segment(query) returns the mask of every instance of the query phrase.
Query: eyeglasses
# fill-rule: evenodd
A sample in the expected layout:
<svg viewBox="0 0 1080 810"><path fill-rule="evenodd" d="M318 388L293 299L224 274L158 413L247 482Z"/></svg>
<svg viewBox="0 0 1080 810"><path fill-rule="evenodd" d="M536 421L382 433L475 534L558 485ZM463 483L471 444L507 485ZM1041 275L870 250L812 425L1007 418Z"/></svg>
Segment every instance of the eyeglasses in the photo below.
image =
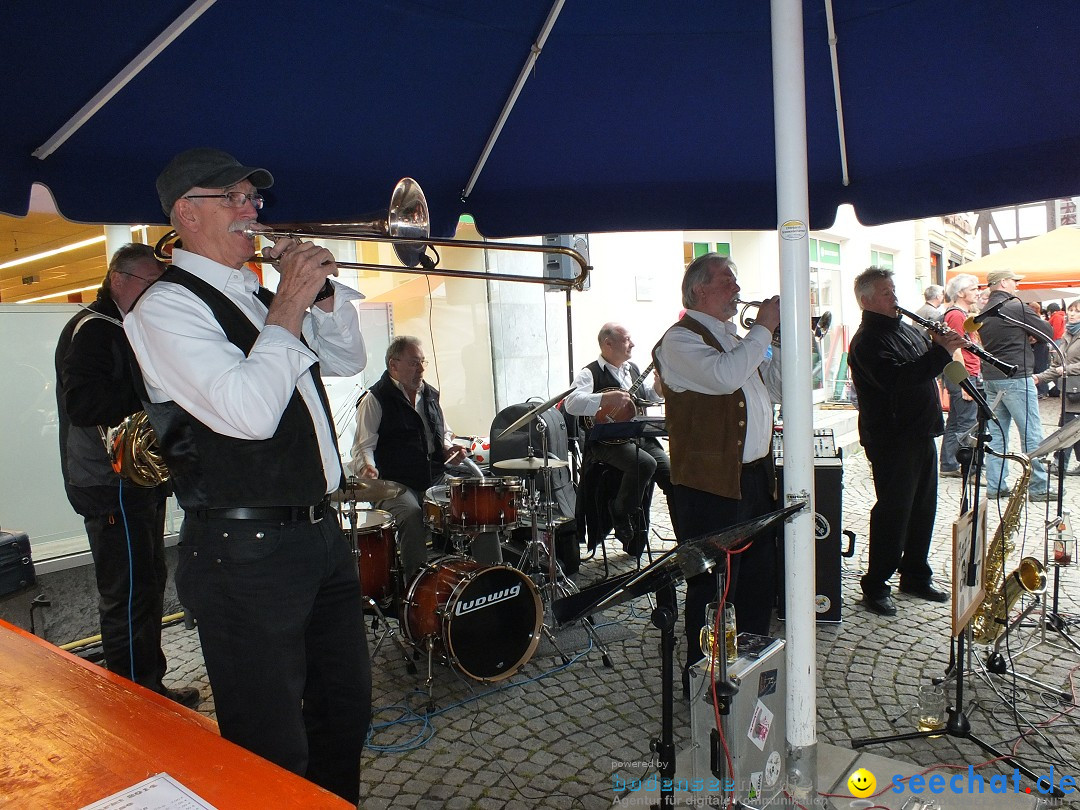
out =
<svg viewBox="0 0 1080 810"><path fill-rule="evenodd" d="M408 358L400 357L391 359L401 363L406 363L411 366L416 367L425 367L429 362L425 359Z"/></svg>
<svg viewBox="0 0 1080 810"><path fill-rule="evenodd" d="M158 279L149 279L136 274L120 270L113 270L112 273L129 277L139 280L148 285L151 284Z"/></svg>
<svg viewBox="0 0 1080 810"><path fill-rule="evenodd" d="M185 199L217 198L226 200L224 204L228 207L241 208L248 200L256 210L261 210L264 203L264 199L261 194L255 193L249 194L237 191L231 191L218 194L199 194L185 195Z"/></svg>

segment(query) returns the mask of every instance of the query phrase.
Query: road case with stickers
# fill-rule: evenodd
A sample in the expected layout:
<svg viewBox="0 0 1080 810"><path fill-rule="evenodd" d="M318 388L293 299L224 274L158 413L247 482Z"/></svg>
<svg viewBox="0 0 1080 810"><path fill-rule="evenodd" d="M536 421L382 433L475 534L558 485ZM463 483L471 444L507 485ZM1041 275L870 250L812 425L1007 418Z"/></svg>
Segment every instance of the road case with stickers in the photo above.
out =
<svg viewBox="0 0 1080 810"><path fill-rule="evenodd" d="M689 792L705 801L707 797L719 797L724 806L730 796L738 806L758 810L783 797L785 770L786 723L785 719L786 679L784 640L741 632L737 640L739 656L728 668L729 679L738 689L734 695L726 697L718 691L720 722L717 726L709 661L705 658L691 669L691 724L692 742L690 748L692 771ZM718 665L714 674L720 678Z"/></svg>

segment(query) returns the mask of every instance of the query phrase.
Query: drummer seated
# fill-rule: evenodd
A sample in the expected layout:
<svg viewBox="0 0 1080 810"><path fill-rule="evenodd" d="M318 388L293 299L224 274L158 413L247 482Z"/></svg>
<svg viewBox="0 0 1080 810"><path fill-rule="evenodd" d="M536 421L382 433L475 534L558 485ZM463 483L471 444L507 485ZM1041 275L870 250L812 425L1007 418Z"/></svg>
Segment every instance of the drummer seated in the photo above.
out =
<svg viewBox="0 0 1080 810"><path fill-rule="evenodd" d="M384 478L402 484L406 489L399 496L379 502L376 507L392 513L397 525L399 551L404 582L409 583L430 556L431 532L424 520L422 507L425 491L446 480L445 465L463 460L466 450L453 442L454 435L447 424L439 400L439 391L422 380L426 361L419 339L409 336L397 336L390 344L385 355L386 371L361 398L357 405L356 432L352 450L351 472L359 478ZM472 554L480 561L501 563L501 550L497 536L481 536L472 543Z"/></svg>

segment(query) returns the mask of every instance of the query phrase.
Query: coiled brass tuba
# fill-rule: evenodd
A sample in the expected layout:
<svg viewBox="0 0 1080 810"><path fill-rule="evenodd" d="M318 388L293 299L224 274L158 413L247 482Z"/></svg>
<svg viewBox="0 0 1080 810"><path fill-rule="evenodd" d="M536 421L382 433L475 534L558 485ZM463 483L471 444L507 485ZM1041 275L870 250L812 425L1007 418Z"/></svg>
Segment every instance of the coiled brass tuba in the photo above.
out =
<svg viewBox="0 0 1080 810"><path fill-rule="evenodd" d="M156 435L144 410L129 416L118 426L109 430L106 439L106 447L113 470L126 480L140 487L151 487L159 485L168 480L170 475L159 448Z"/></svg>
<svg viewBox="0 0 1080 810"><path fill-rule="evenodd" d="M986 554L984 583L985 597L972 618L971 627L975 643L992 644L1003 634L1008 624L1008 618L1016 602L1023 593L1040 594L1045 591L1046 583L1045 567L1034 557L1023 557L1017 568L1005 577L1003 562L1014 549L1012 537L1019 528L1022 508L1026 499L1031 473L1031 464L1025 455L1005 454L1003 458L1016 461L1021 467L1022 472L1013 490Z"/></svg>

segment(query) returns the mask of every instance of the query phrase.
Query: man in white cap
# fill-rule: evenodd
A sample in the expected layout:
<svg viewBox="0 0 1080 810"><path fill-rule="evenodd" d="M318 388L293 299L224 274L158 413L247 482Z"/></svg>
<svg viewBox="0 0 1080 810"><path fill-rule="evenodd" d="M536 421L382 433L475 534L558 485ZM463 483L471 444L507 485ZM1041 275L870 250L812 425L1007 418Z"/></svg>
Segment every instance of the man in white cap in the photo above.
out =
<svg viewBox="0 0 1080 810"><path fill-rule="evenodd" d="M1026 330L997 316L986 317L978 332L985 350L1003 361L1017 365L1017 372L1008 378L992 364L982 364L986 399L993 402L999 392L1004 395L994 412L999 424L991 425L989 447L998 454L1008 452L1010 427L1014 419L1020 435L1023 452L1030 453L1043 439L1034 374L1033 332L1052 338L1052 327L1015 296L1018 284L1023 277L1008 269L991 271L987 277L987 285L990 292L984 312L999 307L995 312L1025 324ZM997 455L987 453L984 460L986 496L992 498L1007 496L1010 490L1006 463ZM1049 501L1047 472L1042 462L1032 461L1032 472L1029 484L1029 500L1034 501Z"/></svg>
<svg viewBox="0 0 1080 810"><path fill-rule="evenodd" d="M142 372L134 380L157 436L185 517L181 528L176 584L180 600L196 620L222 736L302 776L355 804L358 800L361 751L370 719L370 669L357 564L337 523L328 495L342 487L343 475L334 427L320 373L351 376L365 368L366 356L354 301L360 293L328 281L337 268L328 249L286 238L263 252L277 261L281 278L273 295L245 265L255 250L251 230L264 201L258 190L274 183L266 169L244 166L220 149L198 148L177 155L156 180L161 204L183 243L173 254L173 263L135 304L123 323Z"/></svg>

